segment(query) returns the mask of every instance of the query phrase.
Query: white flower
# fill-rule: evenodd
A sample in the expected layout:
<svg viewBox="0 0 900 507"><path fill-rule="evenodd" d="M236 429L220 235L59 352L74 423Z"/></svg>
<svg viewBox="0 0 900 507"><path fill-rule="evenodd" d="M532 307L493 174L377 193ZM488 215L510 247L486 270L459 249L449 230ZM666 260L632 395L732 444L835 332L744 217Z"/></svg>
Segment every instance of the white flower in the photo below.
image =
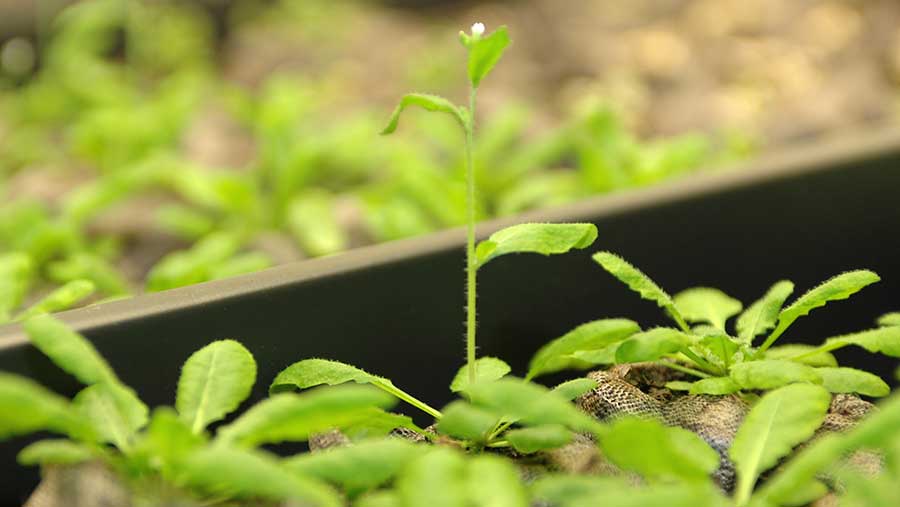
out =
<svg viewBox="0 0 900 507"><path fill-rule="evenodd" d="M473 24L471 28L472 35L478 37L482 35L485 31L485 26L482 22L478 22L474 24Z"/></svg>

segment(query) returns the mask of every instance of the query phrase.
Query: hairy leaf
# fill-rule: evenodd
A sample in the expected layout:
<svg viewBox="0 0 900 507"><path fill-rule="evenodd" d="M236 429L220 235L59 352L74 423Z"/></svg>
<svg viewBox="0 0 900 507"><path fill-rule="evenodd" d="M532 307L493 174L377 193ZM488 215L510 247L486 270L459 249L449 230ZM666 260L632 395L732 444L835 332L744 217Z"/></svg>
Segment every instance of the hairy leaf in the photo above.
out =
<svg viewBox="0 0 900 507"><path fill-rule="evenodd" d="M476 360L475 367L476 377L475 382L483 382L496 380L508 374L511 370L510 366L505 362L500 359L492 357L481 357ZM462 392L466 390L469 385L468 368L468 363L459 369L450 386L451 392Z"/></svg>
<svg viewBox="0 0 900 507"><path fill-rule="evenodd" d="M81 279L71 281L56 289L23 312L17 319L26 319L37 315L61 311L71 307L94 293L95 287L94 283L88 280Z"/></svg>
<svg viewBox="0 0 900 507"><path fill-rule="evenodd" d="M501 26L488 36L475 35L471 36L461 32L461 39L463 43L469 50L468 67L469 78L473 88L478 88L481 82L494 67L511 41L506 26Z"/></svg>
<svg viewBox="0 0 900 507"><path fill-rule="evenodd" d="M507 431L504 435L505 438L517 451L528 454L543 450L555 449L563 446L569 443L572 439L572 433L562 425L549 424Z"/></svg>
<svg viewBox="0 0 900 507"><path fill-rule="evenodd" d="M211 343L192 354L184 364L178 383L176 399L176 407L181 417L191 426L193 433L200 433L209 423L220 420L233 411L248 397L256 379L256 363L251 353L241 344L232 340L222 340Z"/></svg>
<svg viewBox="0 0 900 507"><path fill-rule="evenodd" d="M783 359L796 361L810 366L823 367L836 367L838 364L834 355L829 352L817 350L820 348L811 345L801 344L785 344L768 349L765 354L765 359Z"/></svg>
<svg viewBox="0 0 900 507"><path fill-rule="evenodd" d="M879 377L868 372L856 369L844 367L822 367L815 370L822 376L822 384L829 392L836 393L855 393L867 396L878 397L887 396L890 392L890 387Z"/></svg>
<svg viewBox="0 0 900 507"><path fill-rule="evenodd" d="M762 360L760 361L749 361L736 364L731 368L730 375L732 380L743 389L774 389L788 384L800 382L821 383L822 379L816 369L796 362L784 360Z"/></svg>
<svg viewBox="0 0 900 507"><path fill-rule="evenodd" d="M473 457L467 464L467 482L470 504L476 507L530 507L528 497L520 479L519 470L510 461L499 457L485 454Z"/></svg>
<svg viewBox="0 0 900 507"><path fill-rule="evenodd" d="M466 507L468 503L467 499L466 462L461 454L448 448L440 447L435 447L422 456L412 461L405 469L397 481L396 488L403 506L456 507Z"/></svg>
<svg viewBox="0 0 900 507"><path fill-rule="evenodd" d="M587 378L577 378L558 385L551 390L556 393L569 400L573 400L593 389L598 386L595 380Z"/></svg>
<svg viewBox="0 0 900 507"><path fill-rule="evenodd" d="M84 436L86 429L84 424L70 406L68 401L27 378L0 372L0 415L0 441L9 437L47 430L72 436Z"/></svg>
<svg viewBox="0 0 900 507"><path fill-rule="evenodd" d="M729 367L735 354L739 348L739 344L732 338L726 335L720 333L703 336L699 341L699 345L707 350L713 359L718 363L725 367Z"/></svg>
<svg viewBox="0 0 900 507"><path fill-rule="evenodd" d="M323 480L339 485L352 496L376 487L393 479L399 471L412 460L420 456L426 451L425 447L396 438L358 442L351 446L333 448L314 453L304 453L285 460L285 467L301 475Z"/></svg>
<svg viewBox="0 0 900 507"><path fill-rule="evenodd" d="M541 386L510 377L493 382L474 385L469 392L473 404L484 407L499 415L504 415L531 425L554 424L561 424L576 430L592 432L603 431L604 427L597 421L578 409L571 402Z"/></svg>
<svg viewBox="0 0 900 507"><path fill-rule="evenodd" d="M689 393L693 395L699 394L720 395L727 395L739 391L740 387L729 377L712 377L699 380L690 385Z"/></svg>
<svg viewBox="0 0 900 507"><path fill-rule="evenodd" d="M636 334L619 344L616 354L616 360L620 363L628 363L658 360L664 356L676 353L684 349L694 341L693 337L672 328L657 328Z"/></svg>
<svg viewBox="0 0 900 507"><path fill-rule="evenodd" d="M46 315L40 315L29 319L24 323L24 327L32 343L53 361L58 367L71 374L85 385L90 385L100 382L119 382L114 372L89 341L52 316Z"/></svg>
<svg viewBox="0 0 900 507"><path fill-rule="evenodd" d="M670 296L657 285L646 275L620 257L609 252L599 252L592 257L607 271L645 299L653 301L667 312L669 316L673 318L682 330L689 330L686 322Z"/></svg>
<svg viewBox="0 0 900 507"><path fill-rule="evenodd" d="M783 457L789 454L794 447L810 438L820 426L830 405L831 397L825 388L809 384L796 384L783 387L766 394L753 406L736 434L729 453L736 466L738 481L736 491L736 504L743 505L747 501L760 474L773 466Z"/></svg>
<svg viewBox="0 0 900 507"><path fill-rule="evenodd" d="M500 256L515 253L536 253L544 255L562 254L574 249L583 249L591 245L597 237L597 227L592 224L571 223L565 224L526 223L511 226L494 233L486 240L479 243L476 250L477 264L479 268L488 262Z"/></svg>
<svg viewBox="0 0 900 507"><path fill-rule="evenodd" d="M428 111L448 113L454 117L461 126L465 127L467 123L467 117L468 113L463 109L458 107L448 100L442 97L432 95L416 93L412 93L404 96L392 114L388 124L381 133L383 135L391 134L395 131L398 125L400 116L405 109L410 106L418 106Z"/></svg>
<svg viewBox="0 0 900 507"><path fill-rule="evenodd" d="M124 452L128 452L138 431L146 425L148 418L148 408L134 393L131 389L116 383L98 383L87 387L78 393L74 400L74 405L93 428L95 433L99 436L101 441L111 443Z"/></svg>
<svg viewBox="0 0 900 507"><path fill-rule="evenodd" d="M837 348L843 346L854 345L859 346L872 353L881 353L893 357L900 357L900 326L889 326L830 338L825 341L825 347Z"/></svg>
<svg viewBox="0 0 900 507"><path fill-rule="evenodd" d="M743 306L741 302L714 288L704 287L697 287L682 291L674 296L673 300L687 322L698 323L706 322L723 331L727 320L741 312Z"/></svg>
<svg viewBox="0 0 900 507"><path fill-rule="evenodd" d="M745 343L749 345L755 337L764 333L775 327L781 308L794 289L794 284L786 279L775 283L759 300L749 306L738 318L736 322L736 328L739 338Z"/></svg>
<svg viewBox="0 0 900 507"><path fill-rule="evenodd" d="M769 346L798 318L806 315L812 310L823 306L832 301L846 299L867 286L880 280L879 276L872 271L864 270L856 270L837 275L805 293L790 305L780 312L777 325L775 329L762 346L764 351Z"/></svg>
<svg viewBox="0 0 900 507"><path fill-rule="evenodd" d="M18 463L24 466L67 465L75 465L95 458L95 453L90 447L68 440L55 439L51 440L40 440L24 448L17 456Z"/></svg>
<svg viewBox="0 0 900 507"><path fill-rule="evenodd" d="M900 312L893 312L881 316L877 322L879 326L900 326Z"/></svg>
<svg viewBox="0 0 900 507"><path fill-rule="evenodd" d="M621 468L634 471L651 480L666 480L677 479L695 482L706 482L709 475L719 466L719 454L696 434L682 428L668 427L655 420L631 418L622 418L614 422L607 433L599 440L605 455Z"/></svg>
<svg viewBox="0 0 900 507"><path fill-rule="evenodd" d="M591 364L574 358L573 353L598 350L622 341L640 330L639 326L632 321L625 319L603 319L583 324L562 336L546 344L534 355L529 364L527 379L573 367L591 367Z"/></svg>
<svg viewBox="0 0 900 507"><path fill-rule="evenodd" d="M249 498L299 501L306 505L322 507L339 507L344 505L342 499L332 488L317 480L290 472L272 456L261 451L236 449L223 446L212 446L192 453L179 467L182 480L194 487L228 498Z"/></svg>
<svg viewBox="0 0 900 507"><path fill-rule="evenodd" d="M454 401L444 408L443 416L438 423L438 430L447 435L475 442L484 442L489 434L500 420L500 416L489 410L477 407L463 401Z"/></svg>
<svg viewBox="0 0 900 507"><path fill-rule="evenodd" d="M316 389L302 394L284 393L274 395L250 408L233 422L219 429L218 439L224 442L247 446L286 441L305 441L312 434L356 423L367 418L370 408L387 408L394 403L394 399L388 395L371 387L348 385Z"/></svg>

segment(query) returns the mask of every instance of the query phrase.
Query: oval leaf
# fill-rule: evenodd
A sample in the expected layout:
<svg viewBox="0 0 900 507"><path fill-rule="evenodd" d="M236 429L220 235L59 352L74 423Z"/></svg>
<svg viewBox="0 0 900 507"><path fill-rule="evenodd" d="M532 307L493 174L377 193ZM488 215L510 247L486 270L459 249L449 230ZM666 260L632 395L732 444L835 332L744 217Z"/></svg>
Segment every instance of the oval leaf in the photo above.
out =
<svg viewBox="0 0 900 507"><path fill-rule="evenodd" d="M823 367L815 369L822 377L822 384L829 392L836 393L855 393L867 396L878 397L887 396L890 392L890 387L879 377L870 373L857 369L842 367Z"/></svg>
<svg viewBox="0 0 900 507"><path fill-rule="evenodd" d="M617 420L610 427L608 433L601 437L600 443L604 453L617 465L625 469L634 471L651 480L657 479L664 480L678 479L696 482L708 482L708 476L719 466L719 455L699 436L685 429L674 427L668 427L655 420L628 417Z"/></svg>
<svg viewBox="0 0 900 507"><path fill-rule="evenodd" d="M251 353L241 344L232 340L223 340L211 343L192 354L184 364L178 383L176 399L176 408L185 422L189 424L194 433L200 433L209 423L220 420L233 411L248 397L256 379L256 363Z"/></svg>
<svg viewBox="0 0 900 507"><path fill-rule="evenodd" d="M732 380L743 389L774 389L791 383L806 382L819 384L823 381L816 369L796 362L784 360L762 360L760 361L752 361L736 364L731 368L730 375Z"/></svg>
<svg viewBox="0 0 900 507"><path fill-rule="evenodd" d="M573 400L593 389L597 387L597 381L589 378L577 378L558 385L551 390L555 393L558 394L568 400Z"/></svg>
<svg viewBox="0 0 900 507"><path fill-rule="evenodd" d="M364 386L347 385L312 390L303 394L283 393L275 395L251 407L232 423L219 429L217 438L223 442L249 446L286 441L305 441L312 434L340 428L363 420L368 417L370 408L387 408L393 404L394 398L372 387Z"/></svg>
<svg viewBox="0 0 900 507"><path fill-rule="evenodd" d="M118 383L118 379L112 369L89 341L52 316L46 315L41 315L29 319L24 323L24 327L32 343L55 363L60 368L74 376L85 385L89 385L106 381Z"/></svg>
<svg viewBox="0 0 900 507"><path fill-rule="evenodd" d="M26 319L38 315L61 311L71 307L89 296L95 292L95 284L88 280L80 279L68 282L64 285L56 289L23 312L17 319Z"/></svg>
<svg viewBox="0 0 900 507"><path fill-rule="evenodd" d="M649 361L654 361L671 354L677 353L692 343L693 338L673 328L656 328L632 336L620 344L615 355L618 363L629 363Z"/></svg>
<svg viewBox="0 0 900 507"><path fill-rule="evenodd" d="M511 370L510 366L505 362L497 358L491 357L481 357L476 360L475 370L476 372L476 382L494 381L508 374ZM468 370L468 363L459 369L450 386L451 392L461 392L466 390L469 385Z"/></svg>
<svg viewBox="0 0 900 507"><path fill-rule="evenodd" d="M696 395L700 394L717 395L726 395L734 393L741 389L730 377L712 377L710 378L702 379L691 384L689 390L689 394Z"/></svg>
<svg viewBox="0 0 900 507"><path fill-rule="evenodd" d="M0 440L33 432L48 430L73 436L84 435L87 430L78 415L72 408L67 400L29 379L6 373L0 371L0 411L3 415L0 419Z"/></svg>
<svg viewBox="0 0 900 507"><path fill-rule="evenodd" d="M632 321L625 319L604 319L587 323L579 326L562 336L546 344L534 355L529 364L527 379L573 367L591 367L592 364L576 358L573 354L603 349L613 344L618 343L641 330L639 326Z"/></svg>
<svg viewBox="0 0 900 507"><path fill-rule="evenodd" d="M454 117L461 126L465 127L467 123L467 113L445 98L433 95L416 93L411 93L404 96L392 114L388 124L381 133L383 135L391 134L395 131L398 125L400 116L405 109L410 106L417 106L429 111L447 113Z"/></svg>
<svg viewBox="0 0 900 507"><path fill-rule="evenodd" d="M262 452L230 448L222 446L212 446L192 453L179 467L179 477L189 485L228 498L251 498L273 500L286 500L299 501L306 505L322 507L339 507L345 504L337 493L325 484L311 478L298 475L290 472L272 456Z"/></svg>
<svg viewBox="0 0 900 507"><path fill-rule="evenodd" d="M726 322L729 318L740 313L743 307L741 302L714 288L704 287L697 287L682 291L674 296L673 301L687 322L698 323L708 323L724 332Z"/></svg>
<svg viewBox="0 0 900 507"><path fill-rule="evenodd" d="M775 327L781 308L794 289L794 285L791 281L783 280L776 283L758 300L751 305L741 314L736 322L736 329L739 337L744 343L749 345L755 337L764 333Z"/></svg>
<svg viewBox="0 0 900 507"><path fill-rule="evenodd" d="M900 357L900 326L889 326L851 334L830 338L825 341L826 346L839 346L855 345L861 347L870 352L875 353L881 353L893 357Z"/></svg>
<svg viewBox="0 0 900 507"><path fill-rule="evenodd" d="M489 239L479 243L476 249L477 267L481 267L491 260L500 256L515 253L536 253L544 255L562 254L574 249L583 249L591 245L597 237L597 229L595 225L582 223L560 224L524 223L508 227L492 234Z"/></svg>
<svg viewBox="0 0 900 507"><path fill-rule="evenodd" d="M737 432L729 453L737 468L738 481L736 491L736 505L744 505L749 497L759 475L776 464L781 458L789 454L794 447L811 438L823 421L830 404L831 396L823 387L807 384L798 384L783 387L764 395L752 408Z"/></svg>
<svg viewBox="0 0 900 507"><path fill-rule="evenodd" d="M25 466L65 465L69 466L88 461L95 458L94 452L91 448L81 444L67 440L41 440L26 447L17 456L18 463Z"/></svg>
<svg viewBox="0 0 900 507"><path fill-rule="evenodd" d="M561 447L572 441L572 433L562 425L542 425L532 427L507 431L503 436L517 451L528 454L543 450L553 449Z"/></svg>
<svg viewBox="0 0 900 507"><path fill-rule="evenodd" d="M500 420L500 416L494 412L477 407L463 401L454 401L443 409L443 416L438 423L437 429L442 433L454 437L474 442L484 442Z"/></svg>
<svg viewBox="0 0 900 507"><path fill-rule="evenodd" d="M75 406L89 423L102 442L112 443L122 451L129 451L138 431L145 426L148 420L148 408L143 402L139 400L131 389L116 383L98 383L84 389L77 394L73 401Z"/></svg>
<svg viewBox="0 0 900 507"><path fill-rule="evenodd" d="M467 463L467 482L470 504L474 506L507 507L530 507L530 503L517 468L511 461L495 456L483 454L474 457Z"/></svg>
<svg viewBox="0 0 900 507"><path fill-rule="evenodd" d="M414 460L406 467L397 480L396 488L401 500L401 505L408 506L452 507L465 507L469 504L467 500L466 462L460 453L445 447L435 447L422 456Z"/></svg>
<svg viewBox="0 0 900 507"><path fill-rule="evenodd" d="M883 315L879 318L877 322L879 326L900 326L900 312L894 312Z"/></svg>
<svg viewBox="0 0 900 507"><path fill-rule="evenodd" d="M668 315L674 319L681 329L685 331L689 329L681 314L670 296L657 285L646 275L620 257L609 252L599 252L592 257L607 271L645 299L653 301L666 311Z"/></svg>

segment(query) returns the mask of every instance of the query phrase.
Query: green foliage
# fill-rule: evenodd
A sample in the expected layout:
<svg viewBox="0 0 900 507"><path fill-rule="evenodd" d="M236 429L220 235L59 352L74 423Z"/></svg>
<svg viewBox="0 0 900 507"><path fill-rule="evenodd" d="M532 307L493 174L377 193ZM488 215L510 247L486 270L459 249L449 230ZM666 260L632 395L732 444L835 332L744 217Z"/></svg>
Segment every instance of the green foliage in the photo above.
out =
<svg viewBox="0 0 900 507"><path fill-rule="evenodd" d="M630 418L624 418L614 422L607 433L601 437L600 444L605 455L621 468L637 472L643 477L652 481L664 481L679 480L704 483L719 464L719 454L697 435L685 429L664 426L659 421Z"/></svg>
<svg viewBox="0 0 900 507"><path fill-rule="evenodd" d="M729 395L740 390L741 386L736 383L729 377L712 377L710 378L704 378L690 384L688 388L689 394Z"/></svg>
<svg viewBox="0 0 900 507"><path fill-rule="evenodd" d="M26 319L40 314L51 313L71 307L91 295L95 289L94 283L87 280L74 280L56 289L46 296L25 310L17 319Z"/></svg>
<svg viewBox="0 0 900 507"><path fill-rule="evenodd" d="M761 360L759 361L749 361L737 364L732 367L730 374L733 381L743 389L774 389L791 383L800 382L822 383L822 377L816 369L799 363L785 360Z"/></svg>
<svg viewBox="0 0 900 507"><path fill-rule="evenodd" d="M20 252L12 252L0 255L0 324L10 320L13 312L22 302L31 284L33 273L33 267L32 262L28 255Z"/></svg>
<svg viewBox="0 0 900 507"><path fill-rule="evenodd" d="M638 293L644 298L652 301L665 310L668 315L672 317L682 330L689 330L686 322L670 296L646 275L620 257L610 252L601 252L594 255L593 259L612 275L624 283L632 290Z"/></svg>
<svg viewBox="0 0 900 507"><path fill-rule="evenodd" d="M486 442L492 432L496 427L501 417L493 411L477 407L460 400L453 402L444 408L443 415L438 424L438 429L443 433L450 436L478 443Z"/></svg>
<svg viewBox="0 0 900 507"><path fill-rule="evenodd" d="M880 397L887 396L890 392L890 388L882 379L875 375L861 370L843 367L821 367L815 369L822 378L822 385L831 393L854 393L874 397Z"/></svg>
<svg viewBox="0 0 900 507"><path fill-rule="evenodd" d="M476 382L494 381L503 377L511 371L511 367L505 362L497 358L485 356L477 359L475 363L475 373L474 377ZM459 370L451 383L450 388L451 392L465 392L469 386L470 378L468 371L469 365L464 365Z"/></svg>
<svg viewBox="0 0 900 507"><path fill-rule="evenodd" d="M239 343L232 340L224 340L211 343L191 355L184 365L179 379L175 405L180 415L190 426L194 433L199 433L210 423L221 419L236 409L248 397L256 379L256 364L250 352Z"/></svg>
<svg viewBox="0 0 900 507"><path fill-rule="evenodd" d="M84 426L82 421L66 400L28 379L0 372L0 410L5 415L0 420L0 438L7 438L42 430L48 430L69 435L84 434Z"/></svg>
<svg viewBox="0 0 900 507"><path fill-rule="evenodd" d="M735 437L729 453L735 463L738 479L735 496L737 505L745 505L749 499L754 485L760 474L775 465L779 459L789 454L794 447L810 438L821 424L829 407L830 397L824 388L806 384L798 384L780 388L765 395L759 401L749 412Z"/></svg>
<svg viewBox="0 0 900 507"><path fill-rule="evenodd" d="M691 336L671 328L656 328L651 330L635 334L621 343L616 352L616 360L621 363L649 361L654 361L666 356L683 350L696 339Z"/></svg>
<svg viewBox="0 0 900 507"><path fill-rule="evenodd" d="M883 326L900 326L900 312L893 312L881 316L878 320L878 325Z"/></svg>
<svg viewBox="0 0 900 507"><path fill-rule="evenodd" d="M113 383L119 383L118 379L108 364L100 355L90 342L61 322L50 316L38 316L25 321L24 327L32 343L53 361L60 368L69 373L86 385L91 385L102 382Z"/></svg>
<svg viewBox="0 0 900 507"><path fill-rule="evenodd" d="M552 389L554 392L567 399L572 400L580 396L593 389L597 386L597 382L588 378L577 378L558 385Z"/></svg>
<svg viewBox="0 0 900 507"><path fill-rule="evenodd" d="M583 356L576 356L580 352L589 352L601 350L616 346L625 339L639 331L639 326L630 320L622 319L603 319L580 325L561 337L549 342L538 350L529 363L528 372L525 379L531 379L538 376L570 368L587 368L594 365L590 362L585 360Z"/></svg>
<svg viewBox="0 0 900 507"><path fill-rule="evenodd" d="M680 292L674 296L673 301L680 311L687 322L696 323L708 323L720 330L725 330L725 324L728 319L741 312L743 306L741 302L729 296L720 290L707 287L697 287Z"/></svg>
<svg viewBox="0 0 900 507"><path fill-rule="evenodd" d="M468 70L469 79L473 88L477 89L483 79L494 67L511 41L506 27L502 26L486 37L474 32L474 25L472 36L460 31L460 40L469 51Z"/></svg>
<svg viewBox="0 0 900 507"><path fill-rule="evenodd" d="M451 102L445 98L433 95L416 93L411 93L404 96L394 111L387 125L381 132L384 135L390 134L396 131L399 121L400 116L407 107L412 106L417 106L429 111L446 113L452 115L460 125L465 128L469 121L468 117L469 113L465 109L457 107Z"/></svg>
<svg viewBox="0 0 900 507"><path fill-rule="evenodd" d="M775 283L759 300L749 306L739 317L736 323L736 331L742 342L750 344L755 337L775 327L782 306L793 291L795 285L786 279Z"/></svg>
<svg viewBox="0 0 900 507"><path fill-rule="evenodd" d="M96 432L101 442L113 444L125 453L130 451L138 432L148 422L148 408L137 397L131 389L116 383L103 383L92 384L78 393L74 399L73 405Z"/></svg>
<svg viewBox="0 0 900 507"><path fill-rule="evenodd" d="M96 457L96 451L84 445L67 440L51 439L53 440L40 440L28 446L18 453L17 460L22 466L49 465L74 465L88 461Z"/></svg>
<svg viewBox="0 0 900 507"><path fill-rule="evenodd" d="M559 448L569 443L572 439L572 433L564 427L560 425L549 424L513 430L506 432L504 436L514 449L520 452L528 454L543 450Z"/></svg>
<svg viewBox="0 0 900 507"><path fill-rule="evenodd" d="M501 230L491 235L488 240L480 242L476 248L477 264L479 268L491 260L500 256L515 253L536 253L544 255L562 254L574 249L584 249L591 245L597 237L597 228L592 224L518 224Z"/></svg>

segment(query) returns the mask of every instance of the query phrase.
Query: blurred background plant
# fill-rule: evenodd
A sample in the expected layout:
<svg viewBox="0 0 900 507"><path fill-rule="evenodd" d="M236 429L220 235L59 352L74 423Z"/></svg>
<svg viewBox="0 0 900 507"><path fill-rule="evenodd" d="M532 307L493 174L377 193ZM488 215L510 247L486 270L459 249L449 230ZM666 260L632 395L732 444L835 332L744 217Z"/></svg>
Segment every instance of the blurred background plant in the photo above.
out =
<svg viewBox="0 0 900 507"><path fill-rule="evenodd" d="M484 113L477 146L478 210L482 219L566 203L589 196L657 183L703 169L723 167L758 152L812 137L891 122L890 106L900 74L900 6L891 1L663 0L619 3L530 0L491 2L367 2L322 0L206 2L166 0L45 0L0 4L0 152L0 321L17 317L17 310L61 284L77 283L81 303L164 289L255 271L276 264L338 252L361 245L418 235L464 223L463 165L454 148L461 142L451 120L427 115L410 115L421 135L385 139L377 136L395 97L407 89L427 89L458 98L458 47L448 35L480 19L490 26L509 24L515 46L481 101Z"/></svg>

